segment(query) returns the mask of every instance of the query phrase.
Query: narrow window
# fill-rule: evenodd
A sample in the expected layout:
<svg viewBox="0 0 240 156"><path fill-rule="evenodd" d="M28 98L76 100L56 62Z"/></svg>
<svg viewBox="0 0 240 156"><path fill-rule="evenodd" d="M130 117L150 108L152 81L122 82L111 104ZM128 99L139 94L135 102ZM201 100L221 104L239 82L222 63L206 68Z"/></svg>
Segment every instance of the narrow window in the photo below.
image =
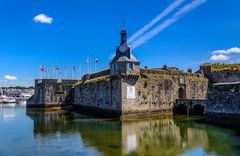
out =
<svg viewBox="0 0 240 156"><path fill-rule="evenodd" d="M132 63L128 63L128 69L133 70L134 70L134 64Z"/></svg>

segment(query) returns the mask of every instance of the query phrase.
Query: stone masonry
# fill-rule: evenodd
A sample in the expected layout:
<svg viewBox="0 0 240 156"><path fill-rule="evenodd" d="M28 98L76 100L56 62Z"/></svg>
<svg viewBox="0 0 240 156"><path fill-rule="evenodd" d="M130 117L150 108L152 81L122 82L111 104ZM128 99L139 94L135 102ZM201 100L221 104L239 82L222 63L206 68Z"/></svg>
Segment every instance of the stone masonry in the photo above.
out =
<svg viewBox="0 0 240 156"><path fill-rule="evenodd" d="M77 83L79 81L75 80L67 80L47 79L38 79L36 80L35 81L35 93L27 102L27 107L30 108L39 108L56 107L60 107L68 105L72 103L73 96L72 89L73 85Z"/></svg>

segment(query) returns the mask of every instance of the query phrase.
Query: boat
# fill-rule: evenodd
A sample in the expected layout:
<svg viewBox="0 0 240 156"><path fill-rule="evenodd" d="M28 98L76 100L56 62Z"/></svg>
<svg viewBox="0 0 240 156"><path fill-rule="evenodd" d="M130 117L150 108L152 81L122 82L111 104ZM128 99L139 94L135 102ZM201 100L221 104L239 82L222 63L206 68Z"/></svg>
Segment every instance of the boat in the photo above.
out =
<svg viewBox="0 0 240 156"><path fill-rule="evenodd" d="M17 99L16 99L18 104L21 106L25 106L27 102L27 101L32 95L29 93L21 93L19 98Z"/></svg>
<svg viewBox="0 0 240 156"><path fill-rule="evenodd" d="M3 103L16 103L16 99L12 97L6 97L3 101Z"/></svg>
<svg viewBox="0 0 240 156"><path fill-rule="evenodd" d="M7 99L6 95L1 95L0 98L0 103L4 103Z"/></svg>

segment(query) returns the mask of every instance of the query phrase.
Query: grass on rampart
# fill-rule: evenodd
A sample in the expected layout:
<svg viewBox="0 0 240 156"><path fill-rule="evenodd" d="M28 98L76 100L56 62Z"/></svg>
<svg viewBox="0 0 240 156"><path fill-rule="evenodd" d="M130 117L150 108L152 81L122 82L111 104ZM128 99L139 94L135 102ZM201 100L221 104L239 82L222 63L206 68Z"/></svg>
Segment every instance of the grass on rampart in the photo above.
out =
<svg viewBox="0 0 240 156"><path fill-rule="evenodd" d="M85 82L80 82L73 85L73 88L79 87L80 85L84 85L98 82L103 81L109 81L110 80L110 76L108 75L106 76L104 76L92 79L84 81Z"/></svg>
<svg viewBox="0 0 240 156"><path fill-rule="evenodd" d="M207 63L200 66L205 67L210 66L212 67L212 71L214 72L218 72L226 70L231 71L239 71L240 69L240 64L223 64L225 63L221 64L221 63L214 64Z"/></svg>

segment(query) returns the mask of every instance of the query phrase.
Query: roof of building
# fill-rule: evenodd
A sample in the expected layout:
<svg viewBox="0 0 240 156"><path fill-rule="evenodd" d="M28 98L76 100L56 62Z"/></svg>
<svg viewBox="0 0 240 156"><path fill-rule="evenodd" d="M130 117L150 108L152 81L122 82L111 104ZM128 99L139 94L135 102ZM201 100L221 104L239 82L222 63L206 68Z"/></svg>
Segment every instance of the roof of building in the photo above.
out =
<svg viewBox="0 0 240 156"><path fill-rule="evenodd" d="M140 62L131 54L129 59L127 56L122 56L118 57L114 56L116 57L111 61L114 62Z"/></svg>
<svg viewBox="0 0 240 156"><path fill-rule="evenodd" d="M111 63L116 62L139 62L132 54L131 47L128 45L127 40L127 32L125 28L124 27L121 31L121 40L120 44L117 48L116 50L116 54L112 61L111 62Z"/></svg>

